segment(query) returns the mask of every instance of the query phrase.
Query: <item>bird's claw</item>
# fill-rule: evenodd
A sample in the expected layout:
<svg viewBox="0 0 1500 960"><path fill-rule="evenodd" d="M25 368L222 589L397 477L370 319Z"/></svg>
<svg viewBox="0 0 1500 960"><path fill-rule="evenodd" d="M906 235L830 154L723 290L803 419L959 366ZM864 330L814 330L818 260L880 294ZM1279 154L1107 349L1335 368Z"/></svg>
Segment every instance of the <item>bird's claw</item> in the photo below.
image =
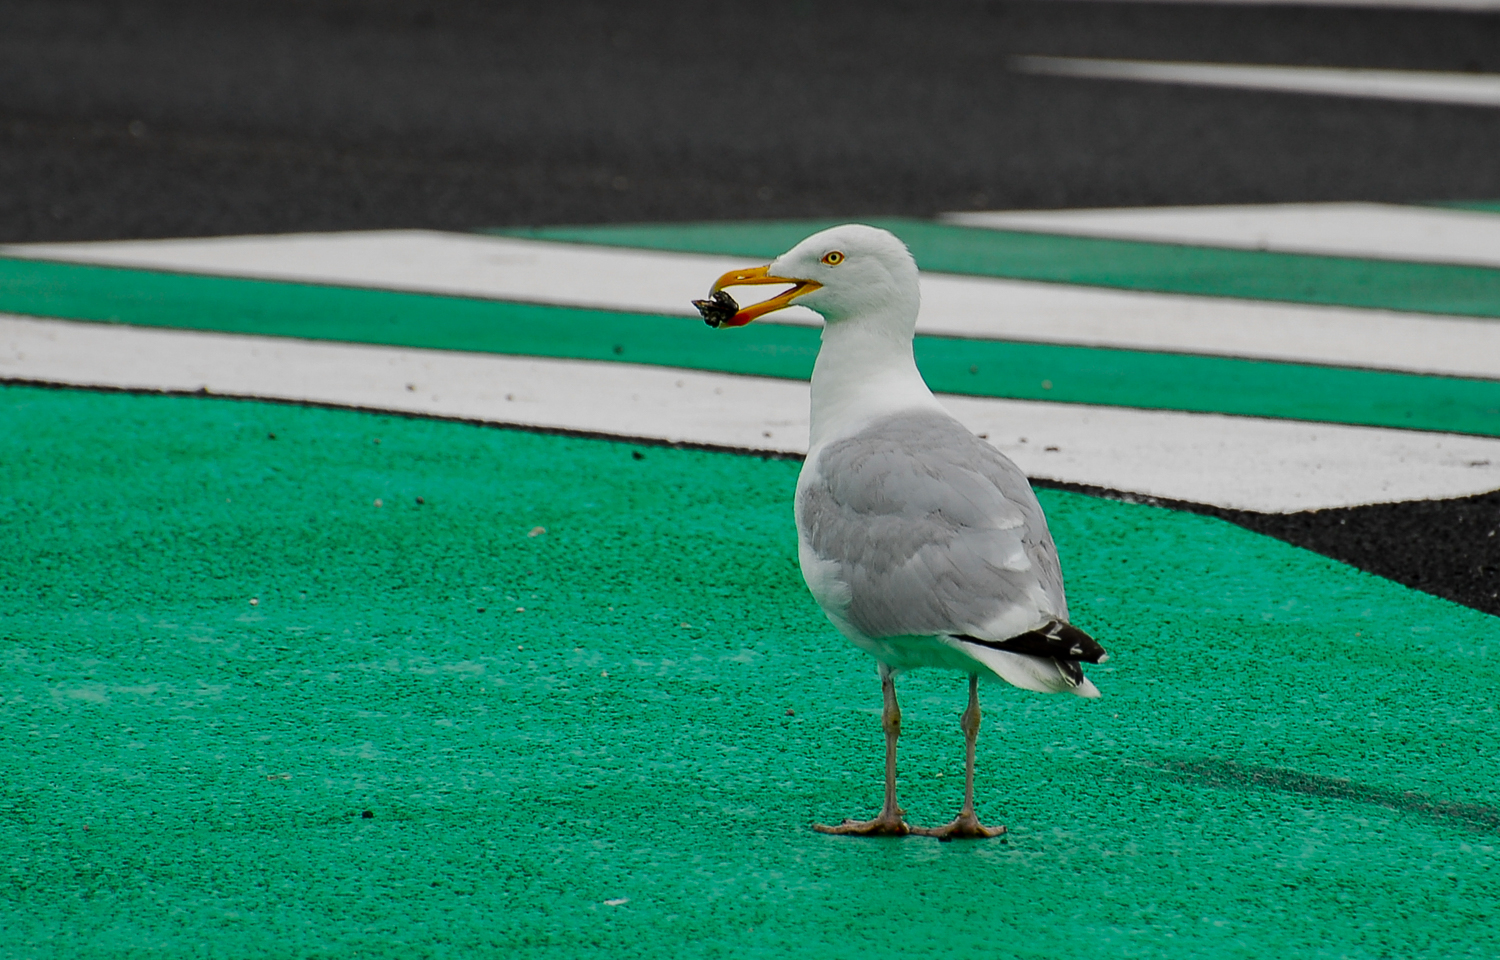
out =
<svg viewBox="0 0 1500 960"><path fill-rule="evenodd" d="M814 824L813 829L820 833L836 835L873 836L905 836L915 832L902 818L900 814L890 816L882 815L872 820L860 821L848 819L837 825Z"/></svg>
<svg viewBox="0 0 1500 960"><path fill-rule="evenodd" d="M999 837L1008 832L1004 826L991 828L983 825L974 813L966 811L944 826L936 828L911 828L911 834L932 837L944 842L959 839L979 839Z"/></svg>

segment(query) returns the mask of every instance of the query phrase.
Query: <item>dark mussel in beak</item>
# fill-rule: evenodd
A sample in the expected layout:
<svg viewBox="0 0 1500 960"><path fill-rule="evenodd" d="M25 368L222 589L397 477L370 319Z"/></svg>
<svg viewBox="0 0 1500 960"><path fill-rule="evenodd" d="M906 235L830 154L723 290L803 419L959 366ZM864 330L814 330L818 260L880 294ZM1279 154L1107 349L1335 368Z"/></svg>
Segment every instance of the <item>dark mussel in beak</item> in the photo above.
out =
<svg viewBox="0 0 1500 960"><path fill-rule="evenodd" d="M736 301L726 292L722 290L715 290L708 299L698 299L691 302L697 308L706 324L715 329L731 320L740 309Z"/></svg>

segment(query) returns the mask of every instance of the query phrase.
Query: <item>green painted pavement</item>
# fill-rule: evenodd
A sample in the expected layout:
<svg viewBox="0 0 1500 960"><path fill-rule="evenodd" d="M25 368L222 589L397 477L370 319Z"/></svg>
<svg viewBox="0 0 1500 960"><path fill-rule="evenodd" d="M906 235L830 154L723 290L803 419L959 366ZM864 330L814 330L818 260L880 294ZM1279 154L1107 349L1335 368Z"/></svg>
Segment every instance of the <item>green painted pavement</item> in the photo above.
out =
<svg viewBox="0 0 1500 960"><path fill-rule="evenodd" d="M0 311L137 325L600 361L623 361L739 374L808 379L819 344L818 329L761 323L734 330L713 330L691 319L375 290L187 275L0 258ZM918 337L914 350L929 385L937 391L982 396L1261 416L1500 436L1500 382L1216 357L952 338Z"/></svg>
<svg viewBox="0 0 1500 960"><path fill-rule="evenodd" d="M1436 201L1426 205L1458 209L1486 212L1500 213L1500 200L1491 200L1485 201L1473 200L1471 201Z"/></svg>
<svg viewBox="0 0 1500 960"><path fill-rule="evenodd" d="M1220 413L1500 436L1500 382L1228 358L1036 344L918 337L914 345L917 361L929 385L938 392L1052 401Z"/></svg>
<svg viewBox="0 0 1500 960"><path fill-rule="evenodd" d="M1173 293L1500 318L1500 270L1473 266L1404 262L1228 249L975 228L908 218L876 218L864 222L890 230L906 242L920 267L929 271ZM811 233L842 222L834 219L527 228L486 231L497 235L639 248L736 255L765 260L780 254Z"/></svg>
<svg viewBox="0 0 1500 960"><path fill-rule="evenodd" d="M1104 639L1114 658L1091 672L1106 695L1097 703L989 686L979 751L978 810L1013 829L1007 842L866 841L816 835L807 824L875 810L880 786L879 688L869 659L837 638L799 583L790 508L796 463L511 432L458 424L256 403L7 387L0 398L0 954L14 958L379 957L1491 957L1500 951L1500 820L1497 620L1213 519L1043 490L1077 621ZM961 800L963 679L921 672L904 678L903 802L915 822L944 821Z"/></svg>

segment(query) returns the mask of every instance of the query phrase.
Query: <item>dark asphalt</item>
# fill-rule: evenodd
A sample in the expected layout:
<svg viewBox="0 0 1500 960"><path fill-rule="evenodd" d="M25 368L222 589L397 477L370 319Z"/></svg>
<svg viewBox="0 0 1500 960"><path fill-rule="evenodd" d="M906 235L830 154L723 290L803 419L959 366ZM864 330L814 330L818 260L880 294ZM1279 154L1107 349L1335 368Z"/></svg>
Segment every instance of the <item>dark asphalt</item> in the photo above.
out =
<svg viewBox="0 0 1500 960"><path fill-rule="evenodd" d="M1495 615L1500 615L1500 490L1479 496L1445 501L1426 501L1284 515L1225 514L1226 518L1254 530L1265 533L1404 584Z"/></svg>
<svg viewBox="0 0 1500 960"><path fill-rule="evenodd" d="M0 14L0 241L403 226L439 227L765 216L920 214L966 208L1361 199L1403 200L1500 196L1500 110L1021 76L1007 70L1007 55L1021 53L1500 71L1500 16L1338 9L1049 2L813 2L638 4L413 2L409 0L298 0L294 2L5 0Z"/></svg>
<svg viewBox="0 0 1500 960"><path fill-rule="evenodd" d="M1327 556L1355 567L1490 614L1500 614L1500 491L1443 501L1423 501L1283 514L1267 514L1125 494L1094 487L1034 480L1034 484L1214 516Z"/></svg>
<svg viewBox="0 0 1500 960"><path fill-rule="evenodd" d="M795 2L658 4L417 2L413 0L298 0L294 2L0 1L0 242L420 226L440 228L644 220L933 213L950 209L1360 199L1401 201L1500 197L1500 110L1023 76L1007 71L1011 53L1500 72L1500 15L1335 8L1065 2ZM1465 500L1238 521L1490 613L1500 613L1500 495Z"/></svg>

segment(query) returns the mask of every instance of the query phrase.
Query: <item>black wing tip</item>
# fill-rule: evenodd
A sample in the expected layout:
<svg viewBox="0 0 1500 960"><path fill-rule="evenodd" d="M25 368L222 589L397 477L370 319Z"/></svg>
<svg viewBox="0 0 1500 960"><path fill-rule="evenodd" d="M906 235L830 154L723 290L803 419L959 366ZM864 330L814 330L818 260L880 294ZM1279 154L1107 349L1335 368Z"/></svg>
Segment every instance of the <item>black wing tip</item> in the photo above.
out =
<svg viewBox="0 0 1500 960"><path fill-rule="evenodd" d="M967 635L957 635L958 639L1001 650L1025 655L1051 658L1063 662L1083 662L1098 664L1108 660L1108 654L1099 643L1084 631L1067 623L1054 620L1039 628L1004 640L986 640Z"/></svg>
<svg viewBox="0 0 1500 960"><path fill-rule="evenodd" d="M1082 686L1085 678L1082 669L1076 661L1053 658L1055 663L1066 680L1075 688Z"/></svg>

